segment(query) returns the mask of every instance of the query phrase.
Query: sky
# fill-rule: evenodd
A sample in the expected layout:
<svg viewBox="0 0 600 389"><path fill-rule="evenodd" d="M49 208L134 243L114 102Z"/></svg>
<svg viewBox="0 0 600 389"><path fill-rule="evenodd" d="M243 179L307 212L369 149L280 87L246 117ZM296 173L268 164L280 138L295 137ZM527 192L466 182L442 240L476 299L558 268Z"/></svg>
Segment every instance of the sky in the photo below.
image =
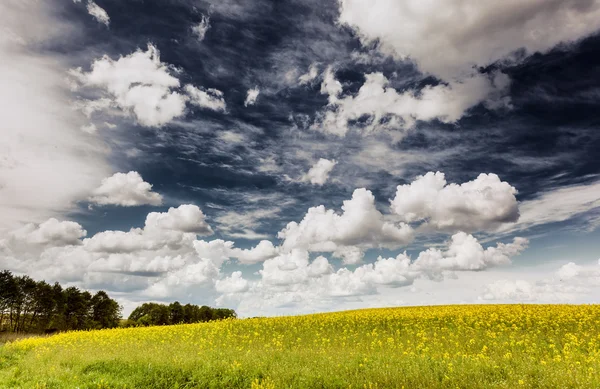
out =
<svg viewBox="0 0 600 389"><path fill-rule="evenodd" d="M424 1L404 0L4 0L0 6L0 268L38 279L91 290L105 290L122 305L125 315L142 302L179 302L233 308L243 317L296 314L371 307L472 303L600 303L600 116L600 0L508 0L496 3L473 0Z"/></svg>

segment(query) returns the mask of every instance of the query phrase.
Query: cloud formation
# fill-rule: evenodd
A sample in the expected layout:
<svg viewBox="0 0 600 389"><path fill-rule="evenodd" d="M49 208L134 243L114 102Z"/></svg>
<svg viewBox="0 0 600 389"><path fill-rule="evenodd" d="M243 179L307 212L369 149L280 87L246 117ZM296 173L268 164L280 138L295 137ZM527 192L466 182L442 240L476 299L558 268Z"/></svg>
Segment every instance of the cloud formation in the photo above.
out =
<svg viewBox="0 0 600 389"><path fill-rule="evenodd" d="M200 89L192 85L188 84L183 88L189 97L190 103L198 107L210 109L214 111L226 111L226 105L223 92L216 89L212 88L205 90Z"/></svg>
<svg viewBox="0 0 600 389"><path fill-rule="evenodd" d="M481 174L474 180L460 184L448 184L443 173L439 172L429 172L423 176L419 176L412 183L398 186L395 197L391 201L392 210L405 222L424 222L427 226L446 231L477 231L494 229L500 225L517 221L519 217L519 210L516 198L517 190L508 183L503 181L495 174Z"/></svg>
<svg viewBox="0 0 600 389"><path fill-rule="evenodd" d="M88 0L87 6L86 7L89 14L93 17L100 23L104 24L108 27L110 23L110 18L107 12L93 1L92 0Z"/></svg>
<svg viewBox="0 0 600 389"><path fill-rule="evenodd" d="M403 223L398 225L385 221L383 214L375 207L375 199L372 193L365 189L356 189L352 195L352 199L343 201L342 214L338 214L332 210L327 210L323 205L310 208L300 223L291 222L277 234L283 241L281 247L286 252L299 248L310 251L335 252L345 256L350 253L350 262L355 262L356 257L353 251L344 251L345 247L354 246L359 249L374 248L398 248L411 242L413 238L413 231L411 227Z"/></svg>
<svg viewBox="0 0 600 389"><path fill-rule="evenodd" d="M337 163L337 161L320 158L318 162L313 165L306 174L302 176L302 181L311 183L312 185L316 185L320 186L324 185L327 181L331 172Z"/></svg>
<svg viewBox="0 0 600 389"><path fill-rule="evenodd" d="M185 114L186 105L188 101L197 106L217 111L224 111L225 105L222 92L215 89L202 90L192 85L186 85L181 91L179 78L175 77L176 71L172 66L161 62L158 49L150 43L146 51L138 50L131 54L114 60L106 55L92 63L90 72L85 72L80 69L71 70L71 74L81 85L100 89L106 91L110 103L119 107L126 112L132 113L141 125L152 127L160 127ZM97 102L91 102L97 107Z"/></svg>
<svg viewBox="0 0 600 389"><path fill-rule="evenodd" d="M259 281L241 281L241 275L235 275L236 283L244 286L241 292L234 292L229 288L217 299L218 303L237 303L242 311L247 310L254 311L271 307L311 305L318 305L328 301L332 304L340 303L349 298L378 294L380 288L396 288L410 286L419 278L442 280L449 271L479 271L490 267L510 264L512 257L520 254L527 247L527 240L519 238L508 244L502 244L484 249L473 236L461 232L453 236L446 250L427 250L419 254L414 262L405 252L390 258L379 257L375 262L362 265L352 270L342 266L336 271L325 257L320 256L311 261L308 250L296 249L281 253L275 257L264 262ZM431 257L434 251L437 253L436 258Z"/></svg>
<svg viewBox="0 0 600 389"><path fill-rule="evenodd" d="M516 280L508 280L504 279L493 282L485 287L479 300L501 302L527 302L548 303L569 302L576 298L586 298L593 303L593 298L600 290L600 260L597 264L583 266L570 262L562 266L549 277L540 279L536 281Z"/></svg>
<svg viewBox="0 0 600 389"><path fill-rule="evenodd" d="M576 217L584 217L586 220L585 227L592 228L600 224L600 216L597 211L600 209L600 182L594 182L590 184L572 185L542 192L532 199L524 201L520 204L520 217L517 223L506 225L500 230L505 232L526 230L535 226L566 221Z"/></svg>
<svg viewBox="0 0 600 389"><path fill-rule="evenodd" d="M418 92L411 90L400 93L388 85L388 79L381 73L365 74L365 81L355 96L349 95L342 97L343 88L340 82L336 80L332 69L328 67L321 85L321 93L329 95L329 107L318 121L313 125L313 129L344 137L350 129L350 123L367 116L369 120L359 125L354 125L363 135L387 129L407 129L413 127L417 121L425 121L438 120L444 123L455 123L471 108L483 101L491 108L500 108L508 105L508 101L502 98L503 91L509 86L509 79L502 73L496 73L492 76L475 75L459 81L452 81L434 86L426 86Z"/></svg>
<svg viewBox="0 0 600 389"><path fill-rule="evenodd" d="M298 78L299 83L302 85L308 84L312 82L318 77L319 73L319 69L317 64L315 63L314 63L310 65L308 72L302 75Z"/></svg>
<svg viewBox="0 0 600 389"><path fill-rule="evenodd" d="M257 87L248 90L246 98L244 102L244 106L247 107L253 105L255 105L260 92L259 88Z"/></svg>
<svg viewBox="0 0 600 389"><path fill-rule="evenodd" d="M572 42L596 32L600 27L600 2L570 0L562 1L530 0L511 0L492 3L475 0L454 0L435 5L436 9L432 12L432 2L401 2L394 0L377 0L370 2L359 0L338 0L340 13L339 22L354 29L365 46L377 41L381 50L400 59L413 60L422 71L448 81L469 76L475 66L485 66L508 57L519 49L524 49L528 54L547 51L562 42Z"/></svg>
<svg viewBox="0 0 600 389"><path fill-rule="evenodd" d="M18 227L28 223L39 223L52 217L58 217L74 209L78 201L84 200L101 179L110 173L110 168L106 160L106 147L101 139L79 130L87 119L72 109L71 95L65 80L65 73L68 68L62 55L39 49L56 40L68 43L70 38L80 33L76 26L55 19L56 11L51 3L27 0L9 0L0 2L0 24L2 28L0 39L0 99L2 107L2 121L0 125L0 210L0 232Z"/></svg>
<svg viewBox="0 0 600 389"><path fill-rule="evenodd" d="M117 205L127 207L145 205L152 205L157 206L162 204L162 196L156 192L152 192L152 185L144 181L139 173L135 171L131 171L127 173L115 173L113 176L103 179L101 185L93 191L89 201L92 203L100 205Z"/></svg>

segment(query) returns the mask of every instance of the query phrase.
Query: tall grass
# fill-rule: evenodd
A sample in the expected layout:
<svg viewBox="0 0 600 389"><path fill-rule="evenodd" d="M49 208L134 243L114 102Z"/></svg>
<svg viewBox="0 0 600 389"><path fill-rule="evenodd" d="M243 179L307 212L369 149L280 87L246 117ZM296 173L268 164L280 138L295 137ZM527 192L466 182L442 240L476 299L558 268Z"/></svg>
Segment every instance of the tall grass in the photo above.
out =
<svg viewBox="0 0 600 389"><path fill-rule="evenodd" d="M27 339L7 344L0 352L0 388L321 388L600 388L600 306L516 305L478 305L364 310L303 316L237 320L177 326L138 328L65 333L44 339Z"/></svg>

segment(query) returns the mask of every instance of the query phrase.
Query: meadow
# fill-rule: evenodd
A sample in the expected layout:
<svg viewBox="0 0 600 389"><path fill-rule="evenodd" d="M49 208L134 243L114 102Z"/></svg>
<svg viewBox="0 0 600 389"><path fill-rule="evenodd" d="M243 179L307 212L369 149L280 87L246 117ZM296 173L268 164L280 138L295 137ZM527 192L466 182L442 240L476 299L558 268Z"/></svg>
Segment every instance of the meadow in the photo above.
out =
<svg viewBox="0 0 600 389"><path fill-rule="evenodd" d="M230 319L217 322L170 326L70 332L44 338L29 338L7 344L0 349L0 388L265 388L600 388L600 306L540 305L476 305L374 309L278 318Z"/></svg>

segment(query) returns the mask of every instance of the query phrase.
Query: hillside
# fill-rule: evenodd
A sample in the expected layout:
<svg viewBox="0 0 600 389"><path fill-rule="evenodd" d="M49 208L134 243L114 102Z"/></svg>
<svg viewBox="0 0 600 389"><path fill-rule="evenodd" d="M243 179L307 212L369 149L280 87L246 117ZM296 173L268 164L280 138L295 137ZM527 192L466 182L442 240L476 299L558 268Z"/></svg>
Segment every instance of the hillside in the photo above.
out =
<svg viewBox="0 0 600 389"><path fill-rule="evenodd" d="M46 338L33 338L7 344L0 352L0 388L324 388L518 388L593 388L600 386L600 306L534 305L476 305L374 309L290 317L244 319L185 325L103 330L65 333Z"/></svg>

